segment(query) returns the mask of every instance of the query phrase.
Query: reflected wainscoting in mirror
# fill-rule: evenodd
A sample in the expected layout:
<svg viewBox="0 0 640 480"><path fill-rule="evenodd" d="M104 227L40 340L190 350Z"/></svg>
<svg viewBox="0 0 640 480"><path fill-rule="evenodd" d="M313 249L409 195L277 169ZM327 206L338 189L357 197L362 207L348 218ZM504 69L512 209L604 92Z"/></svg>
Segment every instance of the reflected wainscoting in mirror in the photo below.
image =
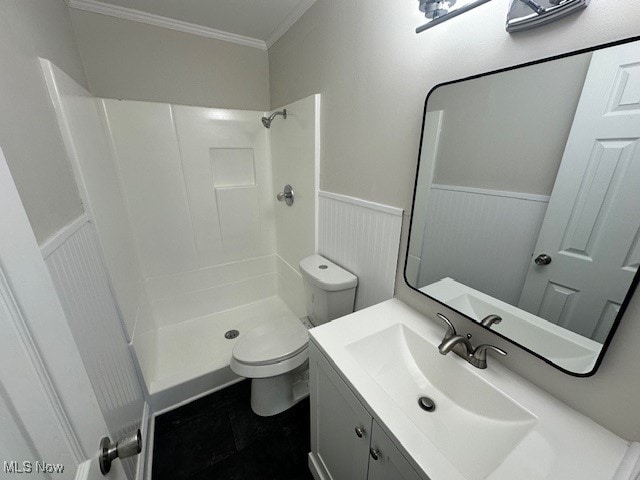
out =
<svg viewBox="0 0 640 480"><path fill-rule="evenodd" d="M483 326L521 346L560 369L573 375L586 376L594 374L638 281L640 257L640 43L635 39L436 86L427 97L405 273L408 285L477 322L497 314Z"/></svg>

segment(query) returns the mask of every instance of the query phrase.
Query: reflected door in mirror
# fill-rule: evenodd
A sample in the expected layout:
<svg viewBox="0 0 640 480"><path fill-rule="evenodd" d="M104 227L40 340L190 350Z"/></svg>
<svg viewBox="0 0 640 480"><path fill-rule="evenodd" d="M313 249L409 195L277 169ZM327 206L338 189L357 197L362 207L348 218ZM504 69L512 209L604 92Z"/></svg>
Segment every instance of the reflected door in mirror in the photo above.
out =
<svg viewBox="0 0 640 480"><path fill-rule="evenodd" d="M640 204L640 69L638 49L634 43L594 53L554 188L534 253L551 252L552 262L539 264L531 262L518 307L603 344L618 313L627 290L638 268L640 249L638 242L640 219L637 209Z"/></svg>

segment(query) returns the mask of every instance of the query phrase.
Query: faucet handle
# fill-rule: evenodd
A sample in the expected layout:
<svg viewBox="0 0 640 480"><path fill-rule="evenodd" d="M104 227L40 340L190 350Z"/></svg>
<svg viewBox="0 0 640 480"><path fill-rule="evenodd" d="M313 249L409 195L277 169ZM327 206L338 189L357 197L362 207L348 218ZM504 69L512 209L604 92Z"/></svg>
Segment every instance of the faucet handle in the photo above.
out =
<svg viewBox="0 0 640 480"><path fill-rule="evenodd" d="M486 359L487 351L492 350L497 353L503 356L507 356L507 352L499 348L492 345L486 344L482 344L474 349L469 359L469 362L476 367L484 370L487 366Z"/></svg>
<svg viewBox="0 0 640 480"><path fill-rule="evenodd" d="M445 315L441 313L437 313L437 315L440 319L444 321L447 326L447 331L445 334L445 340L456 335L457 335L456 329L452 323Z"/></svg>
<svg viewBox="0 0 640 480"><path fill-rule="evenodd" d="M494 314L490 314L483 318L479 323L483 326L490 327L495 324L499 324L502 320L503 319L499 316Z"/></svg>

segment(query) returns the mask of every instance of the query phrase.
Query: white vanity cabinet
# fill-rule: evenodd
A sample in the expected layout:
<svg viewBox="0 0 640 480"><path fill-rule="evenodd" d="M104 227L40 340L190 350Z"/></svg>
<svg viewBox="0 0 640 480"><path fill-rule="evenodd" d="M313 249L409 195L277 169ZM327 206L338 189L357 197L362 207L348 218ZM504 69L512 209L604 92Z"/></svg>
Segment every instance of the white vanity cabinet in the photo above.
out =
<svg viewBox="0 0 640 480"><path fill-rule="evenodd" d="M382 429L374 419L372 430L372 436L368 476L368 480L420 480L421 478L407 461L388 436ZM377 460L372 457L373 453L377 454Z"/></svg>
<svg viewBox="0 0 640 480"><path fill-rule="evenodd" d="M421 478L370 414L315 345L310 342L311 452L310 456L311 468L315 477L320 480L420 480Z"/></svg>

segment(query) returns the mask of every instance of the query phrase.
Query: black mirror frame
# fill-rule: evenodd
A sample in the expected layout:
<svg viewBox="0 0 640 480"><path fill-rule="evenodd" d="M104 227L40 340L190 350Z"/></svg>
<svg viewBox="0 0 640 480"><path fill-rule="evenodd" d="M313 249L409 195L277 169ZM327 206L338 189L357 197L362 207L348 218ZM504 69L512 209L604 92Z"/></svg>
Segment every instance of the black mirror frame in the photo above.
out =
<svg viewBox="0 0 640 480"><path fill-rule="evenodd" d="M586 373L579 373L570 371L557 364L510 338L498 332L480 324L468 316L437 299L426 294L410 284L407 278L407 261L409 254L410 242L413 225L413 219L420 166L420 162L428 102L430 97L435 90L441 87L513 70L599 50L640 40L640 35L629 38L615 41L546 58L482 73L451 81L438 84L429 90L424 103L423 116L413 193L411 216L407 240L403 278L406 285L413 290L430 299L454 311L468 320L520 348L540 359L549 365L571 376L578 377L589 377L594 375L599 368L629 304L640 281L640 269L636 272L618 313L608 334L592 369Z"/></svg>

